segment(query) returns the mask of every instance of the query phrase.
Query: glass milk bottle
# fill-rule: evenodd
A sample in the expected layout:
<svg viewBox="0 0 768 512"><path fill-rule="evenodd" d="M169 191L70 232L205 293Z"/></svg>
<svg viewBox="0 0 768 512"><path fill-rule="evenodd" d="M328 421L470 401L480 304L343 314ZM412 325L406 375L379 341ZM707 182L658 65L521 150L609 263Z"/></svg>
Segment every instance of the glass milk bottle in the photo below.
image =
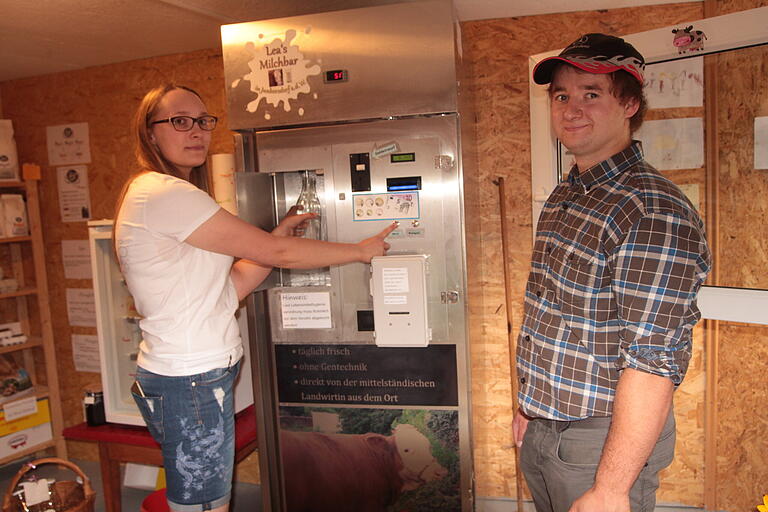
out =
<svg viewBox="0 0 768 512"><path fill-rule="evenodd" d="M312 239L321 240L325 240L321 218L321 204L317 192L315 174L308 171L303 171L302 176L302 187L296 204L300 207L300 213L313 213L317 216L310 220L306 225L303 237Z"/></svg>
<svg viewBox="0 0 768 512"><path fill-rule="evenodd" d="M316 176L314 172L310 171L303 171L302 176L302 187L296 203L300 208L299 213L313 213L317 215L306 223L302 237L306 238L320 240L325 240L324 226L322 220L322 206L317 191ZM329 267L324 268L302 270L298 269L292 272L294 279L292 279L293 284L300 286L322 286L330 284Z"/></svg>

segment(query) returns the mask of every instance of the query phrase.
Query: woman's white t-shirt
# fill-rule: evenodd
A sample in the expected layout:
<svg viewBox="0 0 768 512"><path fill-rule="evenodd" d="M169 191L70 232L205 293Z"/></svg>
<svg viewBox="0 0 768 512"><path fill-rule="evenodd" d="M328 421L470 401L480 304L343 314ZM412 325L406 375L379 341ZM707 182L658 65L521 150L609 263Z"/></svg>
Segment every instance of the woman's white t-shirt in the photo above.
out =
<svg viewBox="0 0 768 512"><path fill-rule="evenodd" d="M149 172L136 177L128 188L115 224L116 245L126 283L141 317L140 324L143 335L138 357L138 365L153 373L170 376L192 375L233 364L241 358L243 352L239 329L234 315L238 305L237 295L230 276L233 257L200 249L185 243L185 238L220 209L217 203L203 191L181 179L155 172Z"/></svg>

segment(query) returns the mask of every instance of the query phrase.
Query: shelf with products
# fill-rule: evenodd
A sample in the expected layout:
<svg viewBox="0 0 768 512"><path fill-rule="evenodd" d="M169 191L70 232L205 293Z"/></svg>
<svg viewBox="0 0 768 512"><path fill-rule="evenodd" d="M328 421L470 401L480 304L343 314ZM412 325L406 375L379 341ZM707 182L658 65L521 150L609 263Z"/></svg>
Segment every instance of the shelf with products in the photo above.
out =
<svg viewBox="0 0 768 512"><path fill-rule="evenodd" d="M47 451L60 458L66 458L66 446L61 433L63 425L61 403L47 281L37 178L22 181L0 182L0 193L22 196L28 230L19 230L16 222L11 226L3 219L3 233L10 236L0 237L0 266L6 279L0 280L0 302L4 326L0 336L0 356L11 365L15 365L28 375L27 386L31 381L32 391L3 399L0 405L0 465L30 454ZM27 417L6 421L5 411L29 397L36 397L37 412ZM24 176L39 177L39 167L32 166L31 170L25 165ZM25 424L33 417L37 418L35 425L30 427ZM10 442L21 437L28 439L23 444ZM17 431L15 425L14 421L20 422L24 429ZM12 325L13 336L9 331Z"/></svg>
<svg viewBox="0 0 768 512"><path fill-rule="evenodd" d="M41 336L28 336L26 342L17 344L5 345L6 346L0 345L0 354L16 352L42 346L43 341Z"/></svg>

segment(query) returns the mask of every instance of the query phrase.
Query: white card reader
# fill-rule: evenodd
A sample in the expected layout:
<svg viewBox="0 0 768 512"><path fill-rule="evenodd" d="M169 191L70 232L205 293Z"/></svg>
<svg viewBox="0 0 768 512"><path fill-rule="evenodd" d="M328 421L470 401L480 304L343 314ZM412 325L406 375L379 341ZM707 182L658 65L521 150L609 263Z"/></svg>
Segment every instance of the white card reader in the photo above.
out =
<svg viewBox="0 0 768 512"><path fill-rule="evenodd" d="M370 287L373 303L376 345L382 347L427 347L431 338L431 331L428 326L426 277L427 273L427 255L392 255L371 258L371 283Z"/></svg>

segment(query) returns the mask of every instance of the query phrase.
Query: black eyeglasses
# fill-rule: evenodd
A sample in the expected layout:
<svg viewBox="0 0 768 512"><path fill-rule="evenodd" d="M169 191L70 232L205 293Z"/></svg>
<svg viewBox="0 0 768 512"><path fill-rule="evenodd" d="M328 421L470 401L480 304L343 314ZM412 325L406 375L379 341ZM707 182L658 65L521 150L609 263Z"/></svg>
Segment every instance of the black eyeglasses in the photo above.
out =
<svg viewBox="0 0 768 512"><path fill-rule="evenodd" d="M166 119L151 122L150 124L153 125L163 123L170 123L176 131L184 132L192 130L196 122L203 131L210 131L214 130L217 124L218 118L212 115L205 115L196 118L189 116L173 116Z"/></svg>

